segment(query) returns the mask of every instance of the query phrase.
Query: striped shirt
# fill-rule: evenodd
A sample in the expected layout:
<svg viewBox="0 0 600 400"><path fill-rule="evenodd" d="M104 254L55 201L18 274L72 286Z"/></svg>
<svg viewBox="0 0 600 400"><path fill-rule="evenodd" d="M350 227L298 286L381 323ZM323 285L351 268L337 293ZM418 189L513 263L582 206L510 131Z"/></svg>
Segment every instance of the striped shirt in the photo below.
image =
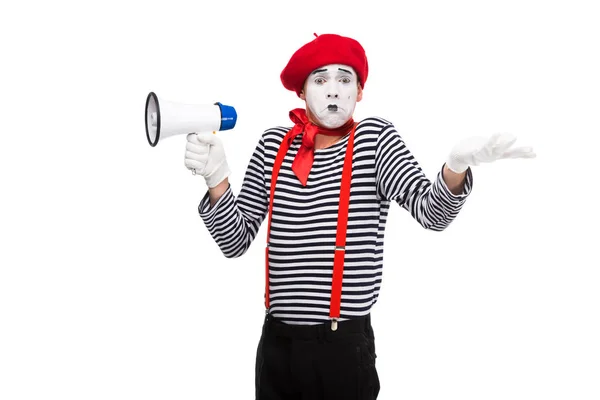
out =
<svg viewBox="0 0 600 400"><path fill-rule="evenodd" d="M444 183L441 169L433 181L427 178L392 123L378 116L361 120L355 131L351 188L341 303L340 320L366 315L377 301L382 280L384 235L390 203L395 202L408 211L425 229L443 231L459 213L472 187L472 174L469 168L464 189L460 195L453 195ZM269 249L269 271L270 313L290 324L313 324L328 322L341 176L349 134L327 148L315 150L314 161L306 187L302 185L290 168L303 139L301 133L293 141L281 166L274 194ZM263 133L249 162L239 194L235 196L230 186L211 209L207 191L199 204L198 211L212 237L226 258L241 257L253 242L263 221L267 221L272 169L279 146L290 127L275 127Z"/></svg>

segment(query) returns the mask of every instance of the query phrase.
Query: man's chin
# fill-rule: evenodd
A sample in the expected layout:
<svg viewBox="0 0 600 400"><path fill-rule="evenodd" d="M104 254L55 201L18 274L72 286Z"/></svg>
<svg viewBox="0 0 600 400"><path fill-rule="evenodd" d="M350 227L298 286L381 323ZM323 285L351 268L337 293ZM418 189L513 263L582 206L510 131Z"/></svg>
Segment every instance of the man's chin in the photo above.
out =
<svg viewBox="0 0 600 400"><path fill-rule="evenodd" d="M335 129L340 127L344 125L348 121L348 117L345 113L343 114L339 112L326 112L326 115L319 116L319 124L324 127L330 129Z"/></svg>

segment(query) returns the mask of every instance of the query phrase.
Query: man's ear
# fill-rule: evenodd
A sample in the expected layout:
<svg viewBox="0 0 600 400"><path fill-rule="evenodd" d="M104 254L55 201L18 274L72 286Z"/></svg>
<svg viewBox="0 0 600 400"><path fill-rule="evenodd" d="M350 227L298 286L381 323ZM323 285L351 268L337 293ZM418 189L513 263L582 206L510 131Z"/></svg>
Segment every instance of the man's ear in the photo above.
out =
<svg viewBox="0 0 600 400"><path fill-rule="evenodd" d="M362 100L363 92L362 88L360 84L358 84L357 99L356 101L359 102Z"/></svg>
<svg viewBox="0 0 600 400"><path fill-rule="evenodd" d="M303 89L300 93L299 97L301 98L299 99L306 100L306 97Z"/></svg>

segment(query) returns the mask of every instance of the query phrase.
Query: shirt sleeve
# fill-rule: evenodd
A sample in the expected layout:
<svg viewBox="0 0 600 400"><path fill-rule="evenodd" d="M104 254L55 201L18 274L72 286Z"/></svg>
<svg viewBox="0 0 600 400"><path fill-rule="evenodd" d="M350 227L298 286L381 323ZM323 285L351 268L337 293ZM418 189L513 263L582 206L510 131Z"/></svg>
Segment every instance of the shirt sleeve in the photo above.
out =
<svg viewBox="0 0 600 400"><path fill-rule="evenodd" d="M247 251L257 234L261 224L268 212L268 200L265 182L264 158L265 154L264 147L264 135L257 145L248 164L239 195L235 196L230 186L211 208L208 190L198 206L198 212L210 234L221 250L225 257L230 258L240 257Z"/></svg>
<svg viewBox="0 0 600 400"><path fill-rule="evenodd" d="M437 174L436 178L432 181L427 178L419 165L392 124L383 127L378 137L376 156L376 164L377 188L379 196L386 201L394 201L409 212L424 228L442 232L456 218L471 191L473 179L471 169L467 170L466 179L462 193L456 195L451 192L443 179L443 166Z"/></svg>

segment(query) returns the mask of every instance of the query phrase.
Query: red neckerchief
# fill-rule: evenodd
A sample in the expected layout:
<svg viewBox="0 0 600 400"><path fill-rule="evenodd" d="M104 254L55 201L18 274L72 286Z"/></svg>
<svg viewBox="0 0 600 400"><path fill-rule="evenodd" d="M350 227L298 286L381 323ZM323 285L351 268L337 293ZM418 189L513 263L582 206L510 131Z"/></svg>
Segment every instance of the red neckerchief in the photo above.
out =
<svg viewBox="0 0 600 400"><path fill-rule="evenodd" d="M289 133L290 144L297 135L303 132L302 144L293 162L291 167L303 186L306 186L308 178L314 159L314 142L316 134L322 134L330 136L342 136L348 133L354 124L352 117L341 127L334 129L323 128L316 125L309 121L305 109L298 108L293 110L289 114L290 118L295 124Z"/></svg>

